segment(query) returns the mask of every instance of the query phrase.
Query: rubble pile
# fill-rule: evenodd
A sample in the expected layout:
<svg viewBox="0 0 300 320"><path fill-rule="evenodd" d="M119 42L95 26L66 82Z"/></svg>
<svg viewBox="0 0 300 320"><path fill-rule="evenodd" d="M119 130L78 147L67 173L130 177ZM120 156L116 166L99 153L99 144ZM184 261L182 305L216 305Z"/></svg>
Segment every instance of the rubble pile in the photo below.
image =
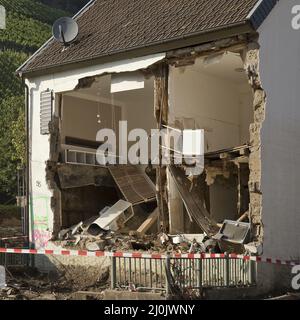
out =
<svg viewBox="0 0 300 320"><path fill-rule="evenodd" d="M83 221L67 229L64 229L59 232L57 245L66 248L71 248L80 250L97 251L139 251L155 253L240 253L249 252L254 255L257 250L255 244L249 244L250 224L245 222L237 221L225 220L219 229L213 236L209 235L204 232L200 234L189 234L169 235L165 233L153 234L146 234L150 226L154 225L157 214L157 209L152 213L137 231L127 231L126 222L130 220L134 215L129 214L129 218L124 214L132 206L128 202L121 200L112 207L106 207L96 216L86 221Z"/></svg>
<svg viewBox="0 0 300 320"><path fill-rule="evenodd" d="M205 234L185 235L168 235L164 233L156 235L140 235L133 231L128 234L124 234L110 230L103 230L97 235L91 235L87 226L83 224L79 224L67 230L63 230L59 236L61 240L56 242L56 244L69 249L75 249L93 251L125 251L129 252L134 251L139 251L155 253L221 253L217 240L211 239Z"/></svg>
<svg viewBox="0 0 300 320"><path fill-rule="evenodd" d="M107 282L108 278L94 283L92 286L83 286L79 287L72 282L66 275L54 273L44 274L40 273L36 269L28 267L23 267L13 268L11 267L5 271L7 276L5 287L0 285L0 301L3 300L78 300L78 290L89 290L88 292L100 295L108 288Z"/></svg>
<svg viewBox="0 0 300 320"><path fill-rule="evenodd" d="M72 292L72 289L68 287L66 282L62 281L62 279L49 279L49 276L39 274L37 271L30 268L24 268L22 271L18 270L15 272L11 272L7 270L7 284L0 289L0 300L58 300L62 299L63 300L67 299L68 294Z"/></svg>

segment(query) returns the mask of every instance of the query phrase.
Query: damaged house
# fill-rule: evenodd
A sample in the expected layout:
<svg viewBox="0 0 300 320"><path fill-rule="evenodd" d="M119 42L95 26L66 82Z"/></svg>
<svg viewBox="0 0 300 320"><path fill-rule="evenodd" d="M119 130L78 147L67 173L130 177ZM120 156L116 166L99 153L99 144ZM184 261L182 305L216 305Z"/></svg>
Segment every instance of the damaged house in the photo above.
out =
<svg viewBox="0 0 300 320"><path fill-rule="evenodd" d="M290 260L299 257L299 229L300 221L298 197L298 160L297 156L299 111L296 86L299 81L298 34L291 26L291 9L295 1L257 0L198 1L194 0L110 1L96 0L91 2L74 17L79 29L76 39L64 45L52 38L17 71L26 83L28 158L28 170L27 229L31 244L36 248L51 248L63 245L80 246L82 242L107 232L138 238L145 235L159 240L153 250L163 250L158 245L174 235L180 244L180 237L208 241L204 247L200 245L197 252L227 252L248 253ZM99 129L114 129L119 139L135 128L143 128L150 138L153 129L178 130L182 132L204 131L203 149L204 155L203 171L195 172L190 164L162 163L161 157L166 147L174 160L178 151L172 143L166 146L160 144L160 162L153 164L149 154L149 164L121 164L119 146L114 153L117 162L112 165L99 164L96 151L103 142L96 139ZM110 250L114 248L89 242L82 247L93 250ZM138 247L138 239L132 249L149 249L146 245ZM124 120L127 124L126 130L121 130L119 125ZM137 140L129 139L129 147Z"/></svg>

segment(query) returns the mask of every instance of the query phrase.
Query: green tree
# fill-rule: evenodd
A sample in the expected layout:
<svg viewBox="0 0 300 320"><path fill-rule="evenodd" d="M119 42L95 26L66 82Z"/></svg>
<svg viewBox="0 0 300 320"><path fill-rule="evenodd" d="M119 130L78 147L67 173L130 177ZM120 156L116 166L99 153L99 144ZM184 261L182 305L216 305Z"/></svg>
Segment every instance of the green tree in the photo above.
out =
<svg viewBox="0 0 300 320"><path fill-rule="evenodd" d="M1 150L0 159L0 192L5 193L13 197L16 193L16 175L17 169L24 165L25 161L25 146L24 101L24 96L13 96L1 101L0 106L0 152Z"/></svg>
<svg viewBox="0 0 300 320"><path fill-rule="evenodd" d="M69 16L73 14L62 10L69 7L77 11L81 5L84 5L86 1L56 1L59 8L55 5L55 1L29 0L0 0L0 4L6 8L7 12L7 25L5 30L0 30L0 199L11 197L12 198L16 195L17 189L17 169L25 164L25 132L24 109L24 89L21 79L16 76L15 72L17 68L51 36L51 27L53 22L61 16Z"/></svg>

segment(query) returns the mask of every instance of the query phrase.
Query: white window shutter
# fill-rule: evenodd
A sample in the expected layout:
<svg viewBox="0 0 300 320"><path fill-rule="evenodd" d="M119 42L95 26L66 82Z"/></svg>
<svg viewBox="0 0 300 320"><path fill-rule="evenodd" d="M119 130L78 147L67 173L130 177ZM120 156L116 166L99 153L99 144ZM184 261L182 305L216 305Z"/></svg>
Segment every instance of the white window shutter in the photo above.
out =
<svg viewBox="0 0 300 320"><path fill-rule="evenodd" d="M50 123L52 119L53 105L53 92L49 90L47 91L41 92L40 99L40 133L43 135L49 134L49 123Z"/></svg>

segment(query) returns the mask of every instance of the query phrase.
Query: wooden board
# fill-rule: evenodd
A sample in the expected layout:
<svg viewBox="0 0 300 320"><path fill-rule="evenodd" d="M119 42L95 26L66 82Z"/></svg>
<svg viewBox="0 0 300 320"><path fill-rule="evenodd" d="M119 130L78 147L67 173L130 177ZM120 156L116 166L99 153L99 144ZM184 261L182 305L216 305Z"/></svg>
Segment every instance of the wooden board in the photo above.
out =
<svg viewBox="0 0 300 320"><path fill-rule="evenodd" d="M137 232L139 235L143 235L144 234L152 227L157 220L159 215L159 210L157 207L144 222L138 229Z"/></svg>

